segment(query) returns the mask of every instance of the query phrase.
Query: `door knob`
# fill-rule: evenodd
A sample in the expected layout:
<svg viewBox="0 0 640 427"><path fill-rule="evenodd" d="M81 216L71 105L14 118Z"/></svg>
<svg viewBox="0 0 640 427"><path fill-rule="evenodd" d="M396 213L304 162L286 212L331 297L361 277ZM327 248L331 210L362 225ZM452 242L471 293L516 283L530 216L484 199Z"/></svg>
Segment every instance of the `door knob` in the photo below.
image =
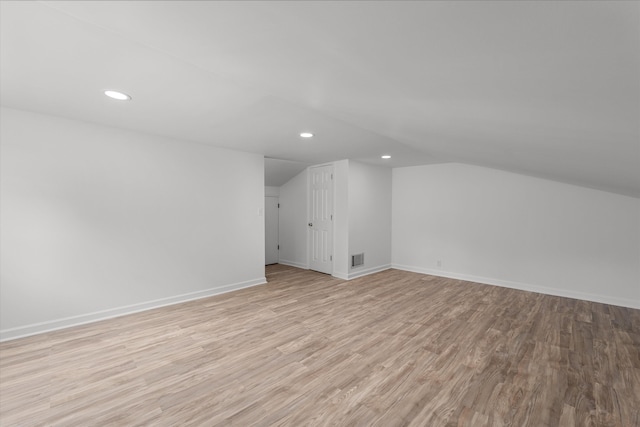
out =
<svg viewBox="0 0 640 427"><path fill-rule="evenodd" d="M312 223L308 223L308 226L311 227L314 225Z"/></svg>

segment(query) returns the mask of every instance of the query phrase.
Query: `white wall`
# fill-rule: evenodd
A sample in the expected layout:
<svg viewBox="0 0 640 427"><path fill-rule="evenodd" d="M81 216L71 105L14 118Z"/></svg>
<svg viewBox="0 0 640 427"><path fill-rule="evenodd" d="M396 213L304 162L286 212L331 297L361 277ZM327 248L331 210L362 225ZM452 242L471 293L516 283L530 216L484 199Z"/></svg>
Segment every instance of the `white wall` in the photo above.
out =
<svg viewBox="0 0 640 427"><path fill-rule="evenodd" d="M355 277L390 268L391 264L391 232L392 172L390 168L368 165L354 161L349 161L348 182L348 250L349 279ZM351 268L351 254L365 253L364 265L356 268Z"/></svg>
<svg viewBox="0 0 640 427"><path fill-rule="evenodd" d="M393 169L393 227L392 250L394 267L409 270L631 307L640 308L640 200L605 192L484 168L459 164L443 164Z"/></svg>
<svg viewBox="0 0 640 427"><path fill-rule="evenodd" d="M265 191L265 197L279 197L280 189L280 187L268 186L266 186L264 187Z"/></svg>
<svg viewBox="0 0 640 427"><path fill-rule="evenodd" d="M264 282L264 218L257 213L264 205L264 173L262 156L215 148L205 145L167 139L75 121L2 108L1 151L0 284L0 326L3 339L10 338L221 292Z"/></svg>
<svg viewBox="0 0 640 427"><path fill-rule="evenodd" d="M307 269L308 268L307 249L307 170L305 170L280 187L279 204L280 202L279 219L279 242L280 246L279 263Z"/></svg>
<svg viewBox="0 0 640 427"><path fill-rule="evenodd" d="M334 232L333 247L334 245L333 258L333 276L347 280L349 277L349 268L350 264L349 257L349 166L351 161L347 160L343 160L334 162L334 219L333 224Z"/></svg>

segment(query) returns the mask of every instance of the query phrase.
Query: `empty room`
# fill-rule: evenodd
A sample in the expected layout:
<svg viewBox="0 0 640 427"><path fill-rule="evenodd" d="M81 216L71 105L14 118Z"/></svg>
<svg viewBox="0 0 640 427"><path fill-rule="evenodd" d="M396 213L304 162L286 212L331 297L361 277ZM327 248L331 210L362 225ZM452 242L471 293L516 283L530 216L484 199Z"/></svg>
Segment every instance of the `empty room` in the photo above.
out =
<svg viewBox="0 0 640 427"><path fill-rule="evenodd" d="M605 426L640 427L640 1L8 1L0 2L0 426Z"/></svg>

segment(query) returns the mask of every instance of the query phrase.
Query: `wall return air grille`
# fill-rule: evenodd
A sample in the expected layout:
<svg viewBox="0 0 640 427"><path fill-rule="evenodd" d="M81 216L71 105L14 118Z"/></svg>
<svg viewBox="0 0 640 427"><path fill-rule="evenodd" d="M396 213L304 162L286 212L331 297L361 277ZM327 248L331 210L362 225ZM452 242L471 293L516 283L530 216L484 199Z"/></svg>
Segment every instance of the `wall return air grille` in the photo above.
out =
<svg viewBox="0 0 640 427"><path fill-rule="evenodd" d="M355 254L351 256L351 268L359 267L360 266L364 265L364 253L359 253L361 254Z"/></svg>

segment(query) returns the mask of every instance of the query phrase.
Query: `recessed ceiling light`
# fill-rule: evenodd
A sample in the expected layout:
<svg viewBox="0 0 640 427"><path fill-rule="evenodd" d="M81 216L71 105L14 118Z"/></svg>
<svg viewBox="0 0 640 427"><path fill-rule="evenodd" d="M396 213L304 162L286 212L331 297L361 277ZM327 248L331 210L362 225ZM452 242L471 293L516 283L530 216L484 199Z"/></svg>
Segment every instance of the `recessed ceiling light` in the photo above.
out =
<svg viewBox="0 0 640 427"><path fill-rule="evenodd" d="M300 137L305 138L310 138L314 136L312 133L308 132L302 132L301 134L300 132Z"/></svg>
<svg viewBox="0 0 640 427"><path fill-rule="evenodd" d="M113 99L124 101L127 100L131 100L131 96L121 92L111 90L107 90L103 93L107 96Z"/></svg>
<svg viewBox="0 0 640 427"><path fill-rule="evenodd" d="M381 158L384 159L389 159L392 157L389 155L382 155Z"/></svg>

